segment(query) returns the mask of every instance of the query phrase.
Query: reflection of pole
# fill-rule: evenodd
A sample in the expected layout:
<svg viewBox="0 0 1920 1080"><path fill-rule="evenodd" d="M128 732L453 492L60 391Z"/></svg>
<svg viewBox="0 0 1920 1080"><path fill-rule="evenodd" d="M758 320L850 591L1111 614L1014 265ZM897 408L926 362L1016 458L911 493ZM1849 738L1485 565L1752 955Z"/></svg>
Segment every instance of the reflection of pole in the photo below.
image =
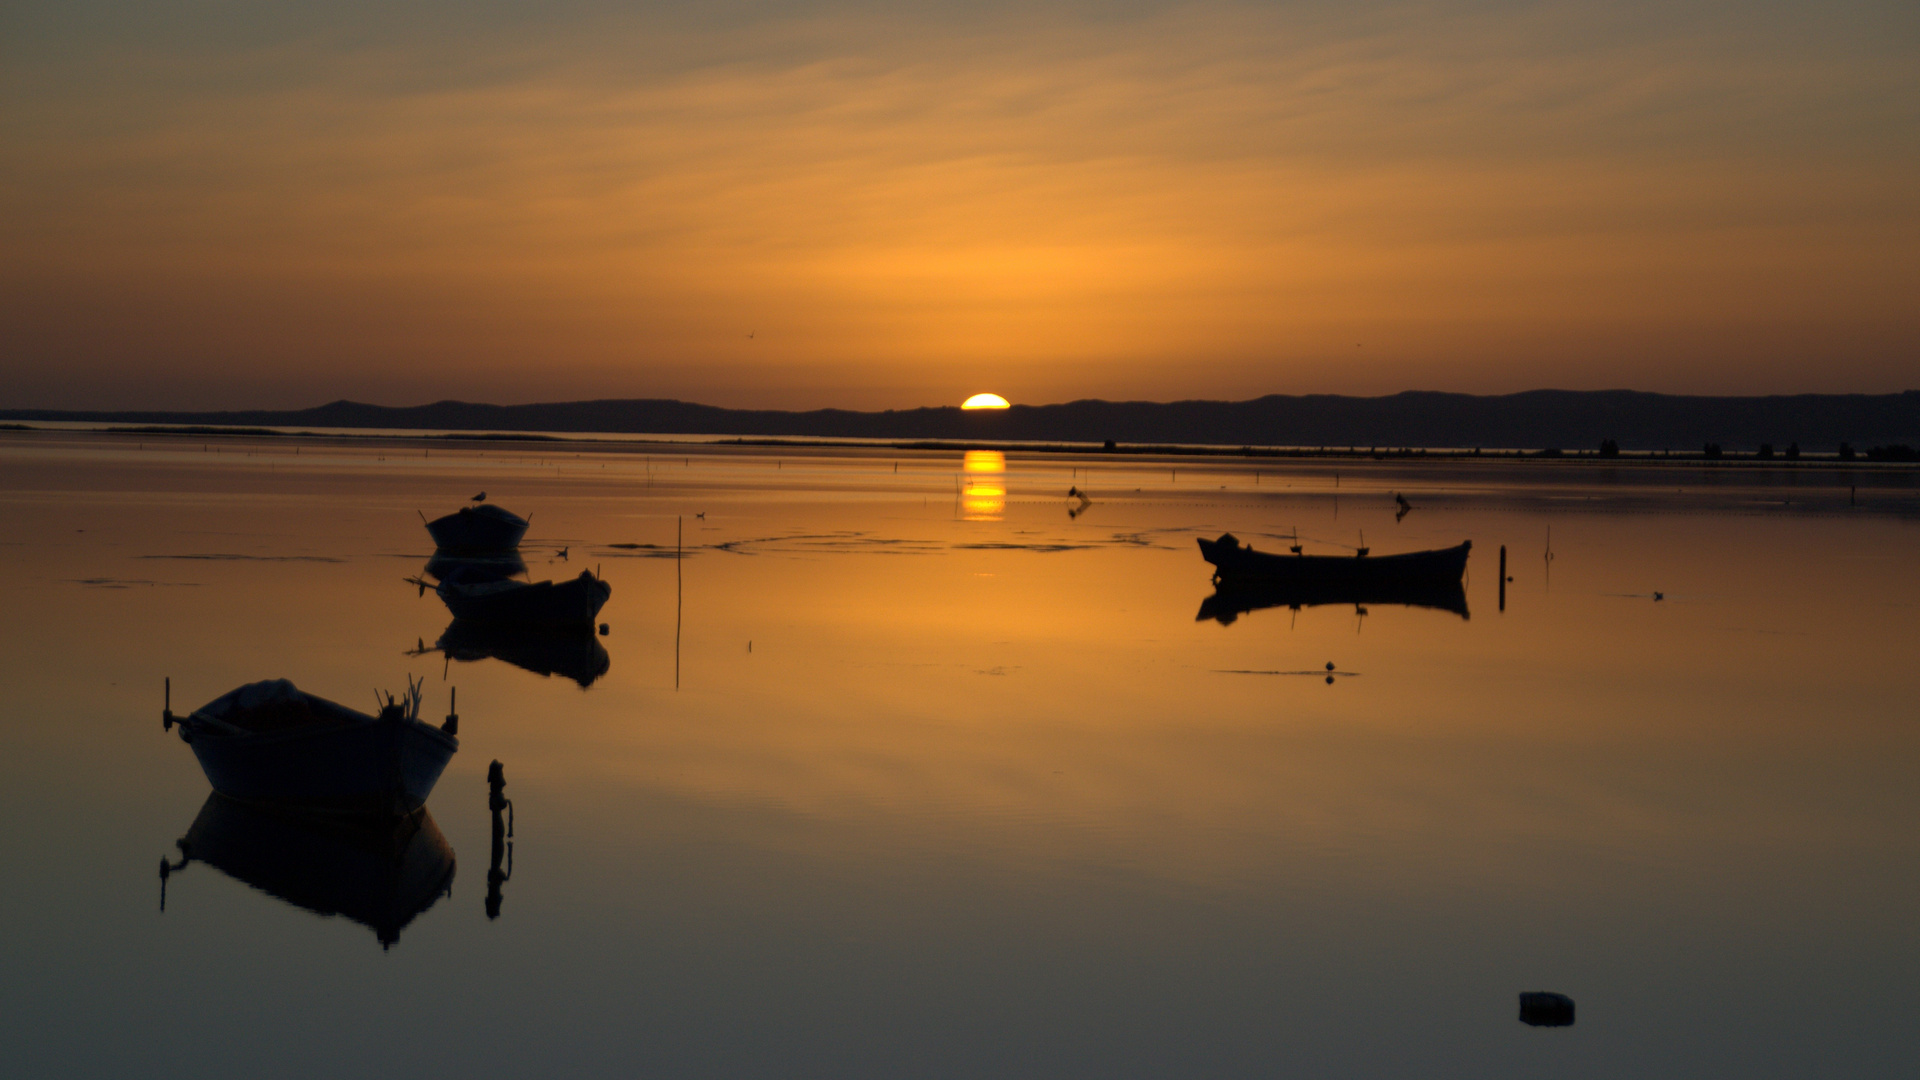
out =
<svg viewBox="0 0 1920 1080"><path fill-rule="evenodd" d="M676 691L680 684L680 659L683 600L682 534L683 530L683 516L677 518L676 545L676 627L674 684Z"/></svg>
<svg viewBox="0 0 1920 1080"><path fill-rule="evenodd" d="M490 764L488 776L491 823L491 865L487 875L488 891L485 900L485 910L489 919L499 918L502 901L501 885L511 879L512 861L513 809L511 801L502 795L505 784L503 764L496 760ZM502 870L503 854L507 868ZM504 824L502 814L504 809L506 816Z"/></svg>
<svg viewBox="0 0 1920 1080"><path fill-rule="evenodd" d="M1504 612L1506 605L1507 564L1507 546L1501 545L1499 555L1499 611Z"/></svg>

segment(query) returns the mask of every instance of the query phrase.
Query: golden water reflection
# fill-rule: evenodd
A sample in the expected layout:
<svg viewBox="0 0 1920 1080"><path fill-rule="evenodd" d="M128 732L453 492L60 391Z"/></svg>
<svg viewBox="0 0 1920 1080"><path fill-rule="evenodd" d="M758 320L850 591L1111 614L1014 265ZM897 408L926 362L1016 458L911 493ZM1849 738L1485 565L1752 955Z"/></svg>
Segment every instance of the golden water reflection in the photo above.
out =
<svg viewBox="0 0 1920 1080"><path fill-rule="evenodd" d="M1006 501L1006 460L1004 452L988 450L972 450L966 452L963 461L961 505L963 519L971 521L999 521L1003 517Z"/></svg>

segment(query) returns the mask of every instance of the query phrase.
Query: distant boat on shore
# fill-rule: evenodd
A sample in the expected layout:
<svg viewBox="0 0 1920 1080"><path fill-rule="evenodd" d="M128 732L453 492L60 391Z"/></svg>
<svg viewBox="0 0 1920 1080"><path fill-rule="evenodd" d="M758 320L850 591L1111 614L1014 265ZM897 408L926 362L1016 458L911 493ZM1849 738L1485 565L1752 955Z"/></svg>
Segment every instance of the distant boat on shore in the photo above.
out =
<svg viewBox="0 0 1920 1080"><path fill-rule="evenodd" d="M388 698L376 717L301 691L285 678L246 684L183 716L163 713L166 727L178 724L214 790L233 799L294 811L380 817L402 817L423 805L459 744L453 732L418 720L419 686L411 685L405 702Z"/></svg>
<svg viewBox="0 0 1920 1080"><path fill-rule="evenodd" d="M513 551L527 532L529 521L494 504L484 503L465 508L425 523L438 549L447 553L466 554Z"/></svg>
<svg viewBox="0 0 1920 1080"><path fill-rule="evenodd" d="M1387 588L1460 581L1472 544L1467 540L1456 547L1383 556L1369 556L1364 549L1351 556L1322 556L1297 553L1285 555L1256 551L1228 533L1214 540L1197 539L1203 558L1215 567L1215 575L1221 582L1256 582L1313 587L1319 589Z"/></svg>

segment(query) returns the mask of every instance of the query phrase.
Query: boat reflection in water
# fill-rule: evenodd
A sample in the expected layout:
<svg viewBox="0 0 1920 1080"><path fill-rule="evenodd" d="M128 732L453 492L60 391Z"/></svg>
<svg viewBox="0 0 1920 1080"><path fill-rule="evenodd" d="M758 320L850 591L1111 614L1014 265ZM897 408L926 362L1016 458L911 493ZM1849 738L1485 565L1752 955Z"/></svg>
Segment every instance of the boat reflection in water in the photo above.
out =
<svg viewBox="0 0 1920 1080"><path fill-rule="evenodd" d="M1195 621L1213 620L1230 626L1241 614L1266 608L1285 607L1295 610L1319 605L1395 605L1426 608L1454 613L1464 620L1470 618L1465 592L1460 580L1448 582L1383 582L1287 583L1218 581L1215 593L1203 600Z"/></svg>
<svg viewBox="0 0 1920 1080"><path fill-rule="evenodd" d="M161 862L162 907L165 911L167 879L197 862L207 864L256 889L323 916L342 916L371 928L384 949L398 942L401 930L450 891L455 869L454 852L424 807L397 820L331 818L285 814L216 794L211 793L185 835L177 843L182 856L177 863Z"/></svg>
<svg viewBox="0 0 1920 1080"><path fill-rule="evenodd" d="M475 581L503 580L527 573L528 568L518 549L491 555L465 555L436 550L424 567L424 573L437 581L456 576Z"/></svg>
<svg viewBox="0 0 1920 1080"><path fill-rule="evenodd" d="M502 763L496 760L491 763L488 776L489 790L489 809L491 816L491 860L487 878L488 888L484 904L486 916L491 920L500 917L503 899L502 886L512 877L513 802L504 796L505 779ZM506 865L502 869L503 856Z"/></svg>
<svg viewBox="0 0 1920 1080"><path fill-rule="evenodd" d="M473 662L493 658L542 676L560 675L575 681L584 690L609 671L611 658L591 627L528 627L454 619L431 648L419 647L413 653L439 651L452 661Z"/></svg>

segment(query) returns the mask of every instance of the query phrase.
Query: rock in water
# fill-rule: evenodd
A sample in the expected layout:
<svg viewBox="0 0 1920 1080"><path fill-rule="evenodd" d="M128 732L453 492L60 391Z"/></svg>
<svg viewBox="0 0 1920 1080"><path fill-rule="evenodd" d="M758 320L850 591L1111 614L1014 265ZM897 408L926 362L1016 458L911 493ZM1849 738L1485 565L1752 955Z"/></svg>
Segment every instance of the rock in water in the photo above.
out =
<svg viewBox="0 0 1920 1080"><path fill-rule="evenodd" d="M1574 1003L1571 998L1561 994L1548 992L1524 992L1519 995L1521 1021L1531 1026L1550 1027L1572 1026L1574 1022Z"/></svg>

